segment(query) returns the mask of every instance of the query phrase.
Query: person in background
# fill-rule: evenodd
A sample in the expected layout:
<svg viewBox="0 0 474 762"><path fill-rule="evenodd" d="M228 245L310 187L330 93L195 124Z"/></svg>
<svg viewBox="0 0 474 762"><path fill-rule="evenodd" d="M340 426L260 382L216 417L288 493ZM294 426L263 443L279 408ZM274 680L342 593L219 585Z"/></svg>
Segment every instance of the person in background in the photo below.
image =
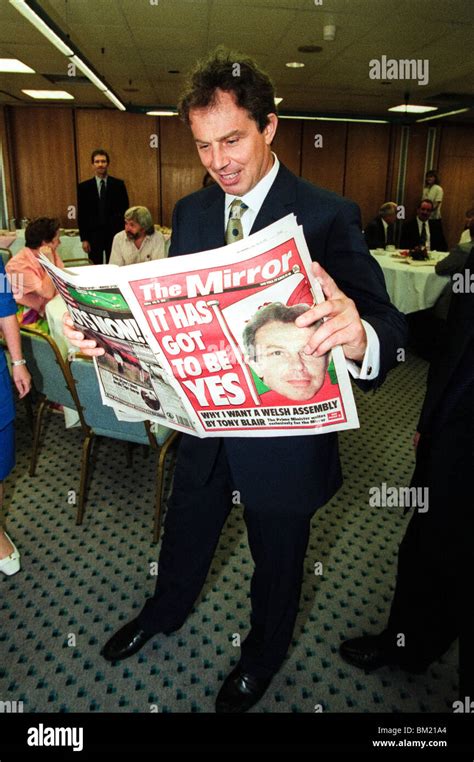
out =
<svg viewBox="0 0 474 762"><path fill-rule="evenodd" d="M424 490L428 498L426 510L420 511L412 504L413 514L399 549L397 579L389 617L385 629L379 634L359 636L342 642L340 648L341 657L351 665L371 671L388 664L394 664L408 671L421 672L444 653L455 639L459 637L460 680L459 693L461 697L472 695L473 686L472 539L473 535L472 474L474 459L474 291L467 289L457 292L453 291L445 336L429 369L426 393L415 437L416 463L410 487ZM467 279L474 270L474 246L464 266Z"/></svg>
<svg viewBox="0 0 474 762"><path fill-rule="evenodd" d="M474 244L474 232L471 231L471 225L474 220L474 207L467 210L465 216L465 224L464 229L460 237L459 244L468 243L472 241Z"/></svg>
<svg viewBox="0 0 474 762"><path fill-rule="evenodd" d="M387 246L392 245L396 245L395 234L395 224L397 217L397 204L393 202L386 202L380 208L377 217L368 224L364 231L364 236L369 249L383 249Z"/></svg>
<svg viewBox="0 0 474 762"><path fill-rule="evenodd" d="M151 214L147 208L142 206L135 206L126 210L124 217L125 229L115 235L112 245L112 249L109 263L121 266L163 258L167 255L168 242L162 233L155 230Z"/></svg>
<svg viewBox="0 0 474 762"><path fill-rule="evenodd" d="M418 206L416 216L410 220L405 221L402 226L400 240L400 249L413 249L418 246L425 247L432 251L447 251L448 247L443 233L442 224L440 219L430 219L433 208L432 200L423 198Z"/></svg>
<svg viewBox="0 0 474 762"><path fill-rule="evenodd" d="M425 179L425 185L423 189L422 197L431 200L433 205L433 209L430 216L430 220L437 220L441 219L441 208L444 192L439 183L439 178L436 171L432 169L427 172Z"/></svg>
<svg viewBox="0 0 474 762"><path fill-rule="evenodd" d="M14 442L14 405L10 378L3 348L0 347L0 497L0 572L10 576L20 570L20 556L19 552L5 530L1 528L3 520L4 481L15 465ZM11 359L13 381L21 399L31 390L31 378L21 352L21 343L19 326L16 317L17 306L9 288L3 264L0 259L0 277L3 281L3 286L0 290L0 328L9 351Z"/></svg>
<svg viewBox="0 0 474 762"><path fill-rule="evenodd" d="M108 168L110 161L109 154L103 149L97 149L92 152L91 160L96 176L79 184L77 192L78 206L78 226L83 250L95 264L102 264L104 260L108 261L115 234L122 230L124 213L129 208L129 199L124 181L108 175Z"/></svg>
<svg viewBox="0 0 474 762"><path fill-rule="evenodd" d="M21 325L34 327L44 332L49 333L48 325L45 316L45 310L47 303L57 295L57 290L53 282L40 263L39 258L41 254L47 257L56 267L64 269L64 265L57 251L59 243L59 220L54 218L42 217L34 220L28 224L25 233L25 240L26 246L22 249L7 262L6 271L10 282L13 295L18 305L18 319Z"/></svg>

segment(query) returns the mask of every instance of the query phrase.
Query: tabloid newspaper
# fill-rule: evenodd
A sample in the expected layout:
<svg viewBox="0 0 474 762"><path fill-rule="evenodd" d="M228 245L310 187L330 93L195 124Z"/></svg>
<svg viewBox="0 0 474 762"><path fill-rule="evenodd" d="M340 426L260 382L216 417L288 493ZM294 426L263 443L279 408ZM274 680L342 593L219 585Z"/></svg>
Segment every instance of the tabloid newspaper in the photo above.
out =
<svg viewBox="0 0 474 762"><path fill-rule="evenodd" d="M119 267L111 265L58 269L45 258L41 260L65 301L75 326L104 349L104 354L94 360L103 403L114 408L118 419L147 420L201 437L232 436L284 436L326 433L360 426L344 357L340 346L321 358L302 352L315 326L303 329L294 325L295 317L325 298L311 271L311 260L302 229L291 214L261 231L230 245L199 253Z"/></svg>

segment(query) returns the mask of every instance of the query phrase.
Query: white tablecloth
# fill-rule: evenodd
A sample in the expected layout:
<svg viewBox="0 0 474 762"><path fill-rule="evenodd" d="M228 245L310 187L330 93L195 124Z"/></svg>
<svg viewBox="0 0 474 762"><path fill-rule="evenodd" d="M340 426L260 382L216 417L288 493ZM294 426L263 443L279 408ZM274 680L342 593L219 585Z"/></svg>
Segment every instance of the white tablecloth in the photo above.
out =
<svg viewBox="0 0 474 762"><path fill-rule="evenodd" d="M60 244L58 248L58 253L63 260L83 258L87 256L83 251L79 235L73 236L68 236L63 234L60 238ZM25 246L25 230L17 230L16 234L5 234L0 236L0 248L10 248L12 256Z"/></svg>
<svg viewBox="0 0 474 762"><path fill-rule="evenodd" d="M399 310L405 314L427 309L434 305L450 281L449 276L440 276L435 273L434 264L441 259L447 256L448 252L431 252L433 264L421 265L411 264L391 256L399 252L387 252L380 250L372 250L371 253L381 266L384 274L387 290L392 302Z"/></svg>

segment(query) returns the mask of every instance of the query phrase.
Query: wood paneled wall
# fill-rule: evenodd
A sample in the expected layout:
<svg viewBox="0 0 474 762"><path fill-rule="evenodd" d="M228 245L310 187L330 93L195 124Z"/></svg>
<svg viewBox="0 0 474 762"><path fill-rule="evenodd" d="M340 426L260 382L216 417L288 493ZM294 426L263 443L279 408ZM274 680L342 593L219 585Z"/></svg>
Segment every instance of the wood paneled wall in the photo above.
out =
<svg viewBox="0 0 474 762"><path fill-rule="evenodd" d="M303 126L303 140L302 177L322 187L340 194L344 192L346 153L347 127L346 123L313 121L304 121Z"/></svg>
<svg viewBox="0 0 474 762"><path fill-rule="evenodd" d="M92 176L91 152L99 147L107 151L110 157L109 174L125 180L131 206L139 205L148 207L154 220L159 221L161 212L160 157L159 122L157 118L138 114L124 113L114 110L78 109L75 114L78 178L80 182Z"/></svg>
<svg viewBox="0 0 474 762"><path fill-rule="evenodd" d="M466 210L474 206L474 151L473 128L468 125L453 125L443 125L441 133L438 167L441 183L444 190L444 197L442 205L442 213L443 225L448 242L454 245L458 241L463 228Z"/></svg>
<svg viewBox="0 0 474 762"><path fill-rule="evenodd" d="M59 217L63 227L75 227L75 219L68 219L68 207L76 205L76 180L73 127L73 111L68 108L44 108L26 107L8 109L8 126L12 155L10 161L15 191L15 214L11 215L19 221L24 217L31 218L39 216Z"/></svg>
<svg viewBox="0 0 474 762"><path fill-rule="evenodd" d="M14 208L14 200L12 184L12 179L13 173L11 172L10 161L10 155L11 151L8 145L8 135L6 121L5 111L4 107L0 107L0 147L1 157L3 161L4 173L5 190L7 209L1 209L7 218L7 210L9 218L13 217L11 213ZM0 203L3 203L3 199L0 199Z"/></svg>
<svg viewBox="0 0 474 762"><path fill-rule="evenodd" d="M19 219L43 214L59 216L64 227L74 227L75 221L66 217L68 207L76 204L76 183L91 176L90 153L97 147L104 147L111 156L110 173L126 180L131 205L142 204L149 208L156 222L171 226L173 207L178 199L200 188L205 171L201 164L190 132L178 118L156 117L124 113L112 110L27 107L6 107L0 113L0 138L3 130L4 158L10 171L11 184L9 216ZM282 162L294 172L319 185L351 198L360 205L364 225L375 216L381 203L395 199L399 167L401 127L388 125L292 120L281 120L273 147ZM449 244L457 243L465 211L474 201L474 152L471 125L437 125L436 155L445 195L443 206L443 221ZM407 217L413 214L422 191L429 124L410 125L405 198L399 201L405 204Z"/></svg>

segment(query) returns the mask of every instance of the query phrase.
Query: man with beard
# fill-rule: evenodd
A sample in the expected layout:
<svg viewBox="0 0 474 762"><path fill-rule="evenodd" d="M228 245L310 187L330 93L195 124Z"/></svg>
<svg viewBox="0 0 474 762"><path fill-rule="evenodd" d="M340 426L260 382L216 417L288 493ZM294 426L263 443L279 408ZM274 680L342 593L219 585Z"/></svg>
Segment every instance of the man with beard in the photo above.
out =
<svg viewBox="0 0 474 762"><path fill-rule="evenodd" d="M128 209L124 214L125 225L124 230L116 234L113 240L112 249L109 264L126 265L158 259L166 257L167 251L167 242L161 232L155 231L150 211L144 206L135 206Z"/></svg>

